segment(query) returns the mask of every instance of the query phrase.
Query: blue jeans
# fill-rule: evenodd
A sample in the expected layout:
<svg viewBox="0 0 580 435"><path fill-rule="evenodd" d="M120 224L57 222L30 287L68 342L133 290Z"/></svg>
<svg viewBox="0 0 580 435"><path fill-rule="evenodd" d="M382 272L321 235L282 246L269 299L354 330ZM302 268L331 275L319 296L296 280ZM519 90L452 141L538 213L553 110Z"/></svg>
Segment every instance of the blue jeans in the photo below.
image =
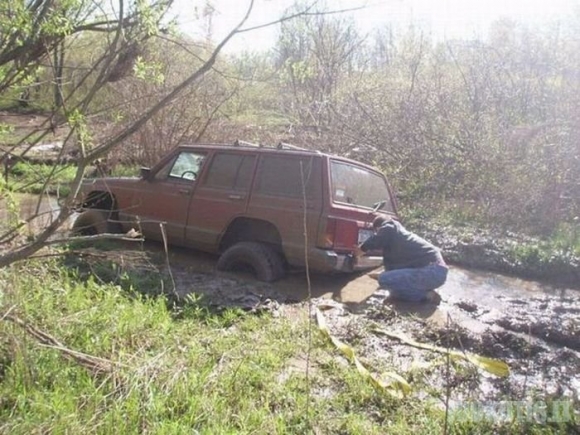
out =
<svg viewBox="0 0 580 435"><path fill-rule="evenodd" d="M396 269L383 272L379 275L378 280L380 288L389 290L391 297L402 300L417 302L425 300L428 292L441 286L446 282L448 267L434 264L419 268Z"/></svg>

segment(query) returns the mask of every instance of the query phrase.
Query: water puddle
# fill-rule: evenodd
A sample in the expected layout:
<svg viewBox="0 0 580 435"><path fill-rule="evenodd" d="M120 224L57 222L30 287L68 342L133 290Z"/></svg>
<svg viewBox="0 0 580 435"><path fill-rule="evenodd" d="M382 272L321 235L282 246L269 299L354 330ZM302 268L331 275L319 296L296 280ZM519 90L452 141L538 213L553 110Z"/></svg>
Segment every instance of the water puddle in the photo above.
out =
<svg viewBox="0 0 580 435"><path fill-rule="evenodd" d="M445 391L446 382L454 383L453 398L460 406L470 400L503 400L507 397L523 400L535 396L557 398L568 401L580 400L580 321L580 292L496 274L451 267L447 283L439 291L442 300L440 304L383 304L387 291L377 289L377 282L367 275L351 276L312 275L308 281L302 271L273 284L258 283L250 277L238 274L222 274L215 271L216 256L172 248L169 260L181 291L199 291L210 298L240 300L244 292L254 295L254 302L268 298L279 302L287 314L301 319L307 306L303 301L309 296L319 300L333 300L337 307L326 312L328 326L337 337L348 343L356 343L358 353L386 368L397 367L401 373L413 372L418 367L426 367L423 381L435 391ZM511 371L509 378L482 376L469 369L453 372L453 380L446 379L440 356L371 333L372 325L403 333L419 341L499 359L509 364ZM191 281L196 272L208 278L201 288ZM187 272L179 272L184 265Z"/></svg>
<svg viewBox="0 0 580 435"><path fill-rule="evenodd" d="M41 197L31 194L16 194L10 199L6 198L0 199L0 231L3 233L11 229L14 224L18 221L25 221L24 231L28 234L33 234L52 223L59 211L58 200L52 196L45 196Z"/></svg>

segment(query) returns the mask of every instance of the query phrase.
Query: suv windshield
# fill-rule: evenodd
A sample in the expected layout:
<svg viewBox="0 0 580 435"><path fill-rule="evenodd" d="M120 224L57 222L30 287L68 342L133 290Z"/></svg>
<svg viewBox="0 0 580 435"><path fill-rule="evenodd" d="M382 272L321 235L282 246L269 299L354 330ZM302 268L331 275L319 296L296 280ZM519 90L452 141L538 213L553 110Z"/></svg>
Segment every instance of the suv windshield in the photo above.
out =
<svg viewBox="0 0 580 435"><path fill-rule="evenodd" d="M333 202L344 203L371 208L384 201L384 206L378 208L384 211L394 212L386 182L383 177L364 168L343 162L337 161L331 161L332 192Z"/></svg>

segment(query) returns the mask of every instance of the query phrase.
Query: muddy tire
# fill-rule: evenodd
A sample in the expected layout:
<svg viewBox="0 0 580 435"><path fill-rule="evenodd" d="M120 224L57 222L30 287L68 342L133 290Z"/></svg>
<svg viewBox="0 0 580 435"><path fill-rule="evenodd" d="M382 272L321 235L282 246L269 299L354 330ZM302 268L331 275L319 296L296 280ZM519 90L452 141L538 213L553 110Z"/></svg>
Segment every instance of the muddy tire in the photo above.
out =
<svg viewBox="0 0 580 435"><path fill-rule="evenodd" d="M226 250L220 257L217 263L217 269L222 271L251 270L258 280L268 282L274 281L284 276L284 263L281 255L268 245L256 242L239 242Z"/></svg>
<svg viewBox="0 0 580 435"><path fill-rule="evenodd" d="M108 220L109 212L105 210L89 209L80 214L75 221L72 227L72 235L94 235L106 233L120 233L121 231L117 224L111 223Z"/></svg>

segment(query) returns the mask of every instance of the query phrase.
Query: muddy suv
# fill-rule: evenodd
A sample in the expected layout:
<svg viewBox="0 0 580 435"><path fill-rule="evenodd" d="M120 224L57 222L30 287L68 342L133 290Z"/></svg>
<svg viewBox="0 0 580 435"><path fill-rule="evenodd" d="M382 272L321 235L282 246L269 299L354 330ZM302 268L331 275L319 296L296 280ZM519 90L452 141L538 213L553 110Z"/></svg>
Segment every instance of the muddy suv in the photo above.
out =
<svg viewBox="0 0 580 435"><path fill-rule="evenodd" d="M140 178L105 178L86 180L82 188L82 212L73 225L74 232L85 234L108 232L124 232L134 228L150 239L161 240L165 237L170 244L188 247L220 255L216 268L223 270L249 269L262 281L273 281L283 276L287 267L304 267L307 263L310 270L321 272L350 272L374 268L381 264L381 256L367 256L357 259L352 256L354 248L372 234L370 222L375 211L396 217L395 200L385 176L374 168L352 160L282 144L273 148L237 142L233 145L184 145L177 147L152 168L142 168Z"/></svg>

